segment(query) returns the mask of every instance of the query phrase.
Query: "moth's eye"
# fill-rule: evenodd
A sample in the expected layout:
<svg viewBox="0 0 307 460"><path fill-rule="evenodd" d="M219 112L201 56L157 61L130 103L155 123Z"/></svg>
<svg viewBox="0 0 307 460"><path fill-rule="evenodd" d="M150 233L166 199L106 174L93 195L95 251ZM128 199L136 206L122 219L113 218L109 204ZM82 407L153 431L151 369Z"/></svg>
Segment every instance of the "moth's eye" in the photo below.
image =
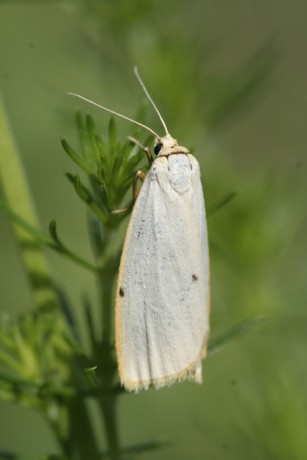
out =
<svg viewBox="0 0 307 460"><path fill-rule="evenodd" d="M154 148L154 152L157 156L158 155L160 151L163 146L163 145L162 143L158 143Z"/></svg>

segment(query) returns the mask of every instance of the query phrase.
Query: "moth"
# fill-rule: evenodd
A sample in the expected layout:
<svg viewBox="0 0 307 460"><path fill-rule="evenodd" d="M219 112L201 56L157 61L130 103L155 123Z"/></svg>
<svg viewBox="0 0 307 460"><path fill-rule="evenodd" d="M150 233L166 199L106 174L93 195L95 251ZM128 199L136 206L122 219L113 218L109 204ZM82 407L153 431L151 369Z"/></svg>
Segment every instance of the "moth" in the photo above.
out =
<svg viewBox="0 0 307 460"><path fill-rule="evenodd" d="M135 74L148 99L155 110L165 130L165 136L160 136L147 126L80 96L76 95L101 108L141 126L155 136L154 159L148 149L135 142L144 149L151 163L150 169L146 176L141 170L137 172L134 186L136 192L136 181L138 177L144 182L135 201L127 231L121 258L116 293L115 316L115 327L116 349L119 373L122 385L128 390L137 392L152 385L159 388L187 379L202 383L202 360L205 356L209 334L209 259L207 230L204 200L198 161L185 147L179 145L176 139L171 136L159 111L135 68Z"/></svg>

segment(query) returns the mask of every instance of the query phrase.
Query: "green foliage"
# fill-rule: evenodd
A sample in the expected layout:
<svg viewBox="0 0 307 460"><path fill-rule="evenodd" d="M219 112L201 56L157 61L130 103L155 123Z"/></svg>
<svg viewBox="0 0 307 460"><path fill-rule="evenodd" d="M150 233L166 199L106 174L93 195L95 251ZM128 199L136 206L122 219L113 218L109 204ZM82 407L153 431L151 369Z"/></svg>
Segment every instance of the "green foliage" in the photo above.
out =
<svg viewBox="0 0 307 460"><path fill-rule="evenodd" d="M118 137L114 120L110 120L107 140L98 134L92 117L77 113L77 124L81 154L77 153L66 141L62 141L63 148L72 161L80 168L84 178L68 173L67 177L79 198L87 206L90 237L92 244L95 262L86 261L63 243L58 234L56 223L53 219L49 227L50 236L46 235L32 222L28 222L5 202L1 202L2 208L17 226L25 231L36 244L45 246L94 273L100 288L100 298L102 322L102 335L98 337L93 318L93 306L84 298L84 309L87 322L91 351L87 352L76 334L73 307L69 305L63 293L53 290L60 308L50 313L34 309L14 320L9 318L3 322L0 332L1 347L0 360L5 370L0 375L0 392L2 399L38 409L44 414L57 437L65 458L69 458L73 449L77 449L93 458L134 458L138 453L163 446L157 441L124 448L120 447L117 430L116 399L123 392L117 381L113 341L112 321L113 287L119 261L120 246L111 243L121 238L120 226L127 213L115 214L111 212L125 205L126 195L131 185L134 173L141 161L146 164L144 152L127 140L122 143ZM82 412L86 415L86 409L82 401L89 397L94 397L105 421L108 444L108 454L101 454L94 441L89 451L84 435L80 438L83 423ZM209 354L213 354L256 324L257 319L234 327L222 337L212 341ZM231 192L209 208L211 213L216 212L235 196ZM137 129L133 137L140 135ZM75 412L78 407L77 420ZM92 430L89 423L88 431Z"/></svg>
<svg viewBox="0 0 307 460"><path fill-rule="evenodd" d="M306 231L302 227L306 205L305 185L302 113L293 113L303 100L292 95L301 93L298 69L302 68L303 28L298 26L297 6L284 5L282 17L268 1L254 10L245 2L201 2L137 0L133 2L92 0L64 1L45 0L45 8L38 8L40 1L1 1L1 83L20 146L42 221L50 221L49 230L39 224L21 162L3 110L0 104L0 138L1 208L11 221L33 297L30 309L21 298L18 315L13 314L14 302L7 298L2 302L3 317L0 324L0 397L5 403L1 412L3 425L2 440L11 430L13 451L0 450L0 459L56 460L157 458L180 459L194 458L299 460L307 458L306 432L307 414L305 355L306 343L306 255ZM111 119L108 126L102 114L97 126L89 115L77 114L76 129L80 145L62 140L65 155L57 159L57 133L70 130L71 97L65 97L66 90L81 91L129 116L142 95L129 72L137 63L173 135L184 145L193 144L203 170L209 230L212 288L211 336L202 387L184 384L161 391L127 396L118 381L113 338L113 295L123 238L131 204L131 184L136 168L148 168L144 152L126 140ZM10 404L19 405L18 414L25 414L31 426L32 409L39 411L58 446L47 449L35 430L29 456L20 451L27 432L15 417L10 428ZM84 210L92 252L82 252L83 241L65 200L57 199L60 188L61 161L65 164L71 161L63 188L69 186L82 214ZM50 260L66 267L68 275L80 271L88 289L78 304L79 282L72 287L49 269L49 252L57 253ZM2 281L18 292L20 282L7 276L15 261L10 255L1 259ZM86 279L94 278L97 293L90 292ZM48 206L56 203L56 220ZM112 214L112 210L128 208L126 213ZM42 456L34 453L44 449L53 452ZM1 235L2 246L6 244L5 228ZM139 140L141 131L130 133ZM58 213L67 212L68 218L58 217ZM281 49L277 63L276 44ZM144 113L133 118L143 121ZM159 438L161 432L171 443ZM48 181L52 191L47 198ZM149 139L140 139L147 146Z"/></svg>

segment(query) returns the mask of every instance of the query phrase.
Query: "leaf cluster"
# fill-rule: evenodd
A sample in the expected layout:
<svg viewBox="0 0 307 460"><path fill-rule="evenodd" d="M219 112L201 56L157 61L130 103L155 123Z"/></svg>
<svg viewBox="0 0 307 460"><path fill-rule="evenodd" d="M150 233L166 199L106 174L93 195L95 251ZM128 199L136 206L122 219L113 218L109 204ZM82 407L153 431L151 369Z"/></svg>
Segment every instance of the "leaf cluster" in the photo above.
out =
<svg viewBox="0 0 307 460"><path fill-rule="evenodd" d="M99 306L93 306L87 297L83 298L83 304L91 350L87 352L79 336L73 305L68 301L67 294L56 287L56 283L52 280L58 307L49 311L33 309L15 319L3 319L0 331L0 361L2 368L0 375L0 396L5 400L41 410L57 437L62 450L63 458L70 458L71 449L77 449L89 458L134 458L138 453L161 446L159 440L122 449L118 440L116 408L117 396L123 392L117 380L116 363L113 338L113 286L119 262L120 248L115 242L119 240L121 224L127 213L111 213L122 206L132 182L135 171L142 161L146 164L144 152L128 140L122 142L118 137L114 120L110 120L106 139L99 135L91 116L77 113L77 128L80 144L80 154L66 140L62 140L63 149L81 171L81 175L68 173L67 177L81 201L86 205L87 211L89 234L92 243L94 262L84 259L60 239L54 219L49 226L49 235L38 228L35 222L29 222L14 210L10 204L2 200L1 206L18 228L22 228L38 246L46 246L63 256L89 270L96 276L99 294ZM95 398L107 428L108 451L102 453L95 440L89 414L83 401L88 397ZM219 337L212 339L208 354L213 355L259 322L254 318L231 328ZM236 195L232 191L210 206L208 212L210 216L221 209ZM101 332L95 321L97 310L101 318ZM138 139L140 133L138 128L132 135ZM63 429L63 419L68 421ZM84 432L85 419L87 428Z"/></svg>

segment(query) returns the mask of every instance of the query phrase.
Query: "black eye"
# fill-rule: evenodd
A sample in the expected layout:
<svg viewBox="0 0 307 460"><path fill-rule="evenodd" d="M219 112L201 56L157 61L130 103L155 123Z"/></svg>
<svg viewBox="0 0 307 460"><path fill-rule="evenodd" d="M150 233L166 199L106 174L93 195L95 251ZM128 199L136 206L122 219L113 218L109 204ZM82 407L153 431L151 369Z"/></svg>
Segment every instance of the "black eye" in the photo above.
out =
<svg viewBox="0 0 307 460"><path fill-rule="evenodd" d="M154 148L154 152L157 156L158 155L160 151L163 146L163 144L161 143L157 143L155 147Z"/></svg>

